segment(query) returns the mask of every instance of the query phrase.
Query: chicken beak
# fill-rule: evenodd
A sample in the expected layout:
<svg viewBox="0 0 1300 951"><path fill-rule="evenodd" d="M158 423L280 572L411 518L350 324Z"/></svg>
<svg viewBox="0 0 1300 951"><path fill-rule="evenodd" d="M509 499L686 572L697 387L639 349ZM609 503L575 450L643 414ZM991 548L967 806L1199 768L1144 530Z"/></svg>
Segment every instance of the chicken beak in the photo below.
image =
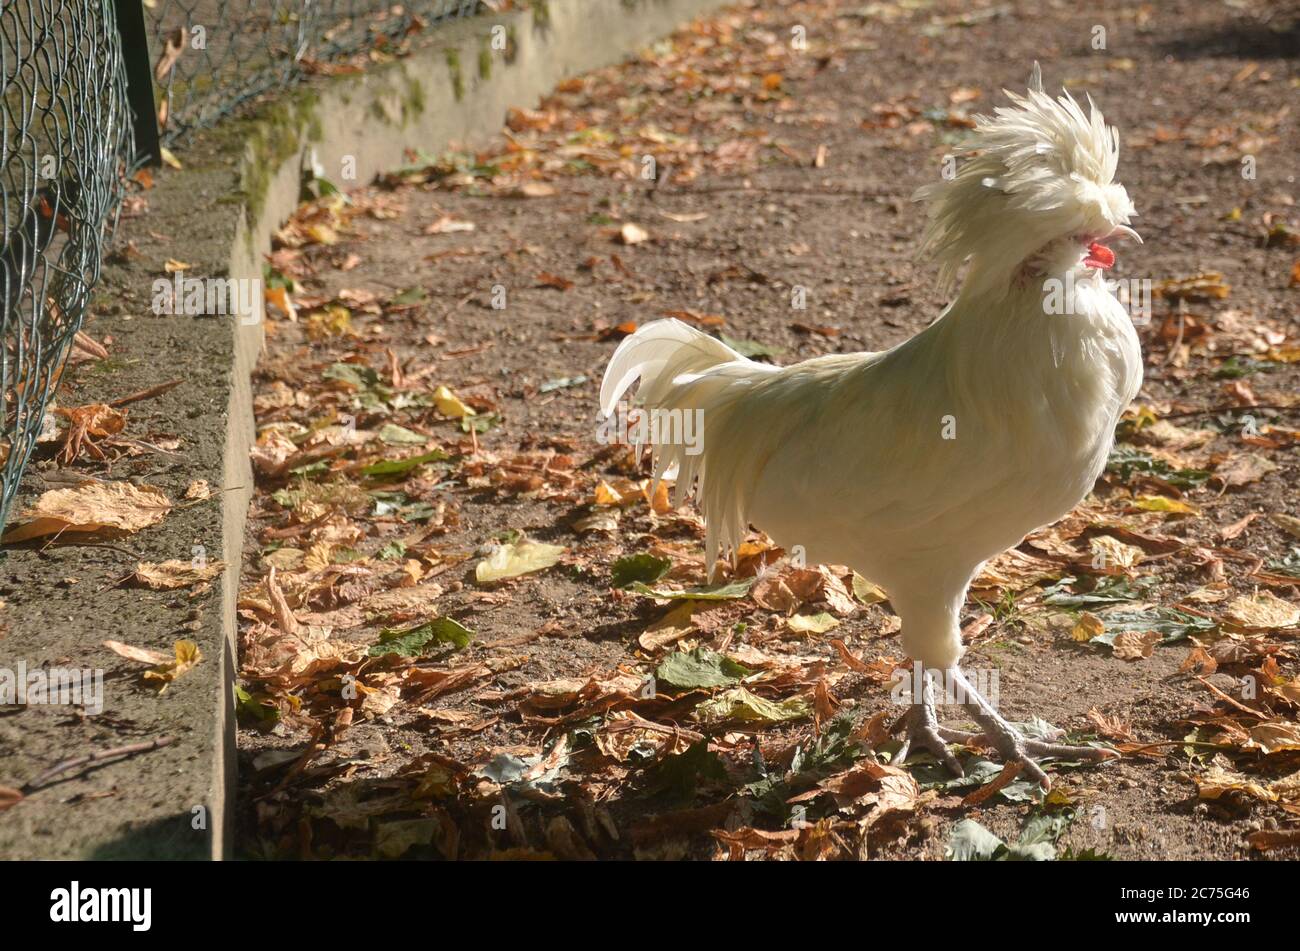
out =
<svg viewBox="0 0 1300 951"><path fill-rule="evenodd" d="M1144 243L1140 235L1133 229L1126 225L1117 225L1112 231L1109 237L1117 236L1123 236L1131 238L1140 244Z"/></svg>

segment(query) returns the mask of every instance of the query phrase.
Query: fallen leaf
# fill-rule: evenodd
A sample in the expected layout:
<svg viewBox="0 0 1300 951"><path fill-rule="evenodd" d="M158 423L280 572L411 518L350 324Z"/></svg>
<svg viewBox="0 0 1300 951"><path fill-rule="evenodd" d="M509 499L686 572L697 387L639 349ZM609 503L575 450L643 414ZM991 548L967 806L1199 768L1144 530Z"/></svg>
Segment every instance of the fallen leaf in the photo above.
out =
<svg viewBox="0 0 1300 951"><path fill-rule="evenodd" d="M1140 510L1146 511L1165 512L1177 514L1199 515L1201 511L1191 504L1184 501L1163 496L1139 496L1133 500L1133 506Z"/></svg>
<svg viewBox="0 0 1300 951"><path fill-rule="evenodd" d="M139 563L133 577L136 582L156 590L168 590L188 587L201 582L211 581L225 570L225 561L206 562L198 565L180 560L169 560L161 563L143 562Z"/></svg>
<svg viewBox="0 0 1300 951"><path fill-rule="evenodd" d="M648 627L638 638L638 642L643 649L653 652L676 642L697 629L693 619L694 615L706 606L699 601L685 600L677 603L658 621Z"/></svg>
<svg viewBox="0 0 1300 951"><path fill-rule="evenodd" d="M728 722L761 723L771 724L800 719L810 716L812 711L810 702L802 697L794 697L778 703L757 696L742 687L735 687L697 705L692 712L696 720L704 724L715 724Z"/></svg>
<svg viewBox="0 0 1300 951"><path fill-rule="evenodd" d="M710 688L735 684L751 673L749 669L723 655L703 647L699 647L689 652L678 650L667 655L655 669L656 682L681 691Z"/></svg>
<svg viewBox="0 0 1300 951"><path fill-rule="evenodd" d="M445 416L461 418L476 415L476 411L465 404L446 386L440 385L434 390L433 397L436 409Z"/></svg>
<svg viewBox="0 0 1300 951"><path fill-rule="evenodd" d="M854 597L864 605L871 605L888 600L888 596L884 589L868 580L855 571L852 577L852 590Z"/></svg>
<svg viewBox="0 0 1300 951"><path fill-rule="evenodd" d="M562 546L525 541L512 544L499 546L475 567L475 576L478 584L487 584L543 570L556 564L566 549Z"/></svg>
<svg viewBox="0 0 1300 951"><path fill-rule="evenodd" d="M1153 631L1124 631L1115 636L1113 643L1114 656L1126 660L1137 660L1151 656L1156 645L1160 642L1161 638L1159 634Z"/></svg>
<svg viewBox="0 0 1300 951"><path fill-rule="evenodd" d="M1090 612L1084 611L1080 615L1071 632L1072 639L1078 642L1086 642L1105 633L1105 623L1098 617Z"/></svg>
<svg viewBox="0 0 1300 951"><path fill-rule="evenodd" d="M1130 568L1141 562L1145 555L1142 549L1135 546L1126 544L1109 535L1102 535L1091 538L1089 544L1092 552L1094 565L1105 568Z"/></svg>
<svg viewBox="0 0 1300 951"><path fill-rule="evenodd" d="M211 488L206 480L199 479L192 482L188 485L184 494L184 498L188 500L205 500L211 497L212 493Z"/></svg>
<svg viewBox="0 0 1300 951"><path fill-rule="evenodd" d="M1279 720L1260 722L1251 728L1247 739L1242 742L1241 747L1248 750L1257 749L1267 754L1296 750L1300 750L1300 724Z"/></svg>
<svg viewBox="0 0 1300 951"><path fill-rule="evenodd" d="M1244 453L1235 456L1216 468L1213 474L1213 478L1220 481L1226 488L1235 488L1255 482L1279 468L1277 464L1255 453Z"/></svg>
<svg viewBox="0 0 1300 951"><path fill-rule="evenodd" d="M1276 513L1269 516L1270 520L1276 525L1295 538L1300 539L1300 518L1280 513Z"/></svg>
<svg viewBox="0 0 1300 951"><path fill-rule="evenodd" d="M4 534L2 541L7 544L52 534L109 532L132 533L161 521L172 506L163 491L150 486L137 486L129 482L92 482L72 489L57 489L43 493L34 504L20 514L22 521Z"/></svg>
<svg viewBox="0 0 1300 951"><path fill-rule="evenodd" d="M168 659L167 655L149 649L136 647L114 640L105 640L103 645L118 655L134 661L155 666L167 663Z"/></svg>
<svg viewBox="0 0 1300 951"><path fill-rule="evenodd" d="M1228 605L1224 613L1225 618L1232 623L1248 628L1267 629L1293 627L1300 623L1300 607L1282 599L1267 591L1260 591L1251 596L1237 598Z"/></svg>
<svg viewBox="0 0 1300 951"><path fill-rule="evenodd" d="M159 693L164 692L170 684L196 666L203 657L197 644L190 640L180 640L174 643L174 661L166 662L142 674L145 680L158 681L160 685Z"/></svg>
<svg viewBox="0 0 1300 951"><path fill-rule="evenodd" d="M417 657L426 653L431 644L451 644L459 650L469 646L474 635L470 630L451 618L441 617L416 626L402 629L386 629L380 632L379 641L367 651L372 656L382 656L390 654L406 657Z"/></svg>
<svg viewBox="0 0 1300 951"><path fill-rule="evenodd" d="M787 625L791 631L799 633L806 633L823 634L837 627L841 622L831 614L827 612L820 612L813 615L805 615L797 614L787 618Z"/></svg>
<svg viewBox="0 0 1300 951"><path fill-rule="evenodd" d="M542 182L527 182L514 189L509 193L511 197L526 198L536 198L553 196L557 193L555 187Z"/></svg>

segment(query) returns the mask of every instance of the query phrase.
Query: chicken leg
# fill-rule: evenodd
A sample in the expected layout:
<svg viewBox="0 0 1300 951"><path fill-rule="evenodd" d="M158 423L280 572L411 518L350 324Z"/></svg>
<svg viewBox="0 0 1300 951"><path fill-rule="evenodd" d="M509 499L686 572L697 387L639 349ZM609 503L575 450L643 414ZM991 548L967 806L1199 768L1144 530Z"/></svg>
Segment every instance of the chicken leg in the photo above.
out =
<svg viewBox="0 0 1300 951"><path fill-rule="evenodd" d="M1050 757L1101 762L1118 756L1112 749L1060 744L1025 737L994 710L992 706L967 679L959 668L954 667L945 672L964 701L963 706L983 732L977 733L949 729L939 726L935 709L933 682L927 669L921 670L922 698L915 698L908 712L895 724L894 729L905 728L901 747L892 761L902 764L913 747L925 748L957 775L964 775L964 771L946 744L950 742L968 745L993 747L1007 763L1019 763L1025 773L1045 790L1051 790L1051 781L1034 757Z"/></svg>

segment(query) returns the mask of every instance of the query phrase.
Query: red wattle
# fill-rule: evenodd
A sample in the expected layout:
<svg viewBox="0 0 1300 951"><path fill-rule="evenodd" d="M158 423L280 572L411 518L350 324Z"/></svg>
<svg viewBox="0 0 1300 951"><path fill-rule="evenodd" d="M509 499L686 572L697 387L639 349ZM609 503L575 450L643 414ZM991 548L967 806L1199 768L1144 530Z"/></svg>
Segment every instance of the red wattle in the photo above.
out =
<svg viewBox="0 0 1300 951"><path fill-rule="evenodd" d="M1112 250L1098 242L1092 242L1088 247L1088 254L1084 261L1085 266L1107 269L1113 266L1115 261L1115 255Z"/></svg>

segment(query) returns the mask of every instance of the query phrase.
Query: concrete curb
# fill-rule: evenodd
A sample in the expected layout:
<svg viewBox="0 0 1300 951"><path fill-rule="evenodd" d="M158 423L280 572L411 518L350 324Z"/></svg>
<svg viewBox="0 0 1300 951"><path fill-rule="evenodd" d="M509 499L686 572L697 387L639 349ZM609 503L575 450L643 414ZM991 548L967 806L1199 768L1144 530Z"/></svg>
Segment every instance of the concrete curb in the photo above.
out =
<svg viewBox="0 0 1300 951"><path fill-rule="evenodd" d="M165 331L141 318L167 257L184 257L192 275L260 281L273 233L298 205L302 168L313 158L340 187L372 180L377 173L404 164L404 150L418 148L433 156L452 146L472 147L499 132L509 106L532 106L563 78L619 61L689 20L723 6L723 0L534 0L526 10L436 25L430 42L406 59L356 75L315 80L282 96L251 119L233 121L202 135L179 153L186 169L160 173L142 229L169 239L151 244L142 238L139 258L108 268L91 308L99 316L91 328L151 354L166 368L169 349L180 366L180 349L201 346L213 370L225 383L225 393L208 393L214 384L197 380L210 414L185 412L190 445L210 444L210 461L174 466L176 479L218 478L224 489L220 511L196 512L182 530L207 542L217 537L227 566L219 585L220 610L188 628L208 658L220 661L187 681L187 701L172 693L167 710L128 698L130 713L149 735L175 731L184 717L188 750L169 747L151 754L148 768L115 774L109 766L98 780L120 787L157 781L157 788L126 789L112 808L46 813L17 832L0 828L0 851L41 857L231 857L234 839L236 615L246 518L253 482L247 454L254 437L251 376L263 344L262 303L226 323L230 334L214 333L211 318L179 319ZM167 643L173 635L163 614L132 620L133 643ZM189 833L193 802L207 807L207 823L198 836ZM34 658L61 656L54 646L35 644L22 653ZM166 830L144 845L137 830L155 827ZM140 541L144 549L190 544L171 537L168 543ZM108 633L92 616L65 619ZM183 404L159 401L160 412L180 414ZM340 174L345 159L355 166L354 182Z"/></svg>

